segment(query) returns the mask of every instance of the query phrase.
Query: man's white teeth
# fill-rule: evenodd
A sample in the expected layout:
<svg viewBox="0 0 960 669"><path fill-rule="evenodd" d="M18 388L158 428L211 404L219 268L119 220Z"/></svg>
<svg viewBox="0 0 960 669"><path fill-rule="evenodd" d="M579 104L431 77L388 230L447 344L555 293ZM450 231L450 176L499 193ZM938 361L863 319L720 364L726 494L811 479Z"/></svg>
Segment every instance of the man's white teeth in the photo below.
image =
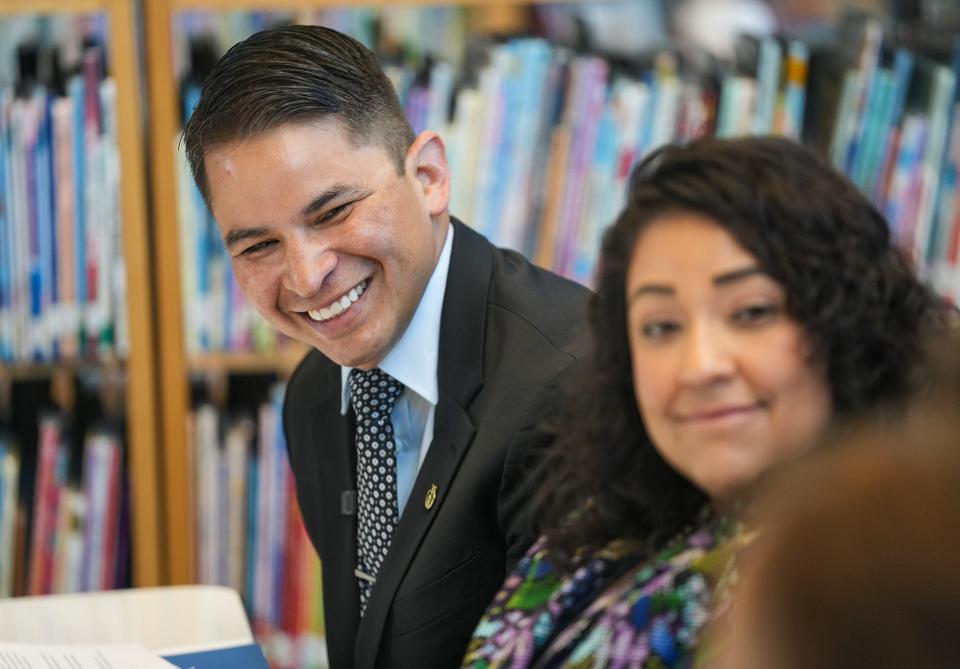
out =
<svg viewBox="0 0 960 669"><path fill-rule="evenodd" d="M356 302L363 293L366 286L366 281L363 281L353 288L346 294L342 296L328 306L317 310L309 310L307 313L312 320L319 321L325 321L341 314L350 308L354 302Z"/></svg>

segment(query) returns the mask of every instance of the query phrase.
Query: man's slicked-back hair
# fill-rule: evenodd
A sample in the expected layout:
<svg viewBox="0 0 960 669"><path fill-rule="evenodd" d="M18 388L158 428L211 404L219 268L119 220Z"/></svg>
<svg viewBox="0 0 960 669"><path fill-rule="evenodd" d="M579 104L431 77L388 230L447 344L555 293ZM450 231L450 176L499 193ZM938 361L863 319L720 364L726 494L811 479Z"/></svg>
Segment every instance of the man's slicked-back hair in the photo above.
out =
<svg viewBox="0 0 960 669"><path fill-rule="evenodd" d="M211 148L234 141L256 137L283 125L322 119L336 120L344 127L355 147L379 143L391 156L400 174L404 172L404 156L415 137L391 83L377 61L375 54L356 40L334 30L319 26L293 25L259 32L231 47L205 79L200 98L184 130L183 141L194 179L208 204L211 197L203 158Z"/></svg>

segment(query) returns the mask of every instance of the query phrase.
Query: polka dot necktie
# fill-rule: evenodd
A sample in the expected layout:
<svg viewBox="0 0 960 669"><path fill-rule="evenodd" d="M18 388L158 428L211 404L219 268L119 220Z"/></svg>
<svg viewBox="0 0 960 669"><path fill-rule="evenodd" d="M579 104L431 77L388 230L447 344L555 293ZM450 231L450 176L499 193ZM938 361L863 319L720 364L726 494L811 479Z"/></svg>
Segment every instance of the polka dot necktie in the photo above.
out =
<svg viewBox="0 0 960 669"><path fill-rule="evenodd" d="M353 369L349 376L351 400L356 416L357 481L358 497L357 574L359 580L361 617L365 611L372 586L389 548L394 530L398 522L398 505L396 483L396 449L390 416L395 402L404 386L380 369L364 370Z"/></svg>

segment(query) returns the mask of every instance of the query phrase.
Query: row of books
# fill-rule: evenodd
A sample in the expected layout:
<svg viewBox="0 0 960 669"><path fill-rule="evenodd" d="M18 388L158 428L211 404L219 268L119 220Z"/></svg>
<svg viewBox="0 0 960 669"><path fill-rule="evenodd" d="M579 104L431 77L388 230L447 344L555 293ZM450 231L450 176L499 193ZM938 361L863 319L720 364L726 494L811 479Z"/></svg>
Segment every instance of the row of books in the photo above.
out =
<svg viewBox="0 0 960 669"><path fill-rule="evenodd" d="M269 399L249 414L224 412L207 403L194 408L191 418L194 472L195 534L197 574L200 583L228 585L241 592L257 637L274 667L303 669L324 665L322 593L319 560L306 534L295 497L280 417L283 394L282 385L271 390Z"/></svg>
<svg viewBox="0 0 960 669"><path fill-rule="evenodd" d="M174 74L181 80L190 77L196 67L193 43L198 40L207 42L218 55L233 44L258 31L285 24L312 24L328 26L353 37L370 48L380 50L414 63L421 63L428 58L445 61L459 67L466 55L465 46L470 30L471 9L460 6L390 6L385 3L381 6L357 7L333 7L295 10L218 11L200 10L185 10L175 15ZM430 35L429 44L423 40L423 35Z"/></svg>
<svg viewBox="0 0 960 669"><path fill-rule="evenodd" d="M519 250L542 265L587 284L591 282L602 233L624 202L626 179L633 164L656 147L705 135L777 134L812 143L818 134L837 167L850 176L888 217L899 240L943 293L959 298L957 161L948 138L955 137L957 60L945 65L884 43L881 24L868 19L857 24L859 50L837 82L811 80L839 75L815 64L842 54L836 47L809 46L801 40L746 39L739 59L707 73L686 66L683 55L664 50L650 56L647 66L629 66L594 55L584 55L537 37L484 44L481 65L464 70L447 61L385 62L414 129L436 129L445 137L452 176L451 211L499 245ZM220 323L256 322L231 278L214 231L205 246L187 243L184 291L190 323L203 325L211 312L202 306L212 299ZM194 240L217 228L197 197L182 218L186 239ZM186 86L185 111L191 109L198 88ZM222 281L206 284L194 278L223 272ZM815 86L815 107L808 109L809 87ZM831 85L839 91L839 100L828 99ZM354 25L338 13L339 27ZM211 248L207 261L196 249ZM229 337L217 338L231 349ZM269 337L257 337L269 347Z"/></svg>
<svg viewBox="0 0 960 669"><path fill-rule="evenodd" d="M122 249L118 153L116 141L116 88L113 80L103 75L103 50L90 46L83 52L81 71L65 79L62 92L53 81L47 86L25 78L16 85L0 87L0 362L43 362L70 359L125 358L128 348L125 308L125 267Z"/></svg>
<svg viewBox="0 0 960 669"><path fill-rule="evenodd" d="M0 597L104 590L129 585L129 517L122 443L111 431L94 431L84 439L78 475L69 433L69 421L58 413L41 417L35 461L25 458L11 439L0 437ZM26 500L22 491L33 492ZM31 473L32 480L24 480Z"/></svg>
<svg viewBox="0 0 960 669"><path fill-rule="evenodd" d="M897 240L941 292L960 302L960 195L956 181L960 159L960 35L954 42L950 62L939 63L902 48L886 47L881 24L868 19L861 27L862 40L855 66L845 71L829 154L835 166L846 173L884 213Z"/></svg>

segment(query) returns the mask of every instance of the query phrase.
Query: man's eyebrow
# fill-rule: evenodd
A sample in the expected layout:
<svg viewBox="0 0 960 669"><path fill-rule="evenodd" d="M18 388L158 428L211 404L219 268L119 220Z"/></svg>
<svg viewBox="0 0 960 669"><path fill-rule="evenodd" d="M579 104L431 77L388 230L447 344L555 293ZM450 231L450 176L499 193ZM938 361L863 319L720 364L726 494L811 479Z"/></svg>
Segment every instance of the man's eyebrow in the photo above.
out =
<svg viewBox="0 0 960 669"><path fill-rule="evenodd" d="M332 201L339 198L348 199L360 199L366 197L370 194L369 190L342 184L335 184L314 198L300 212L301 217L306 217L322 209ZM262 226L258 226L229 231L223 238L224 244L229 249L246 240L253 238L258 238L270 234L270 229Z"/></svg>
<svg viewBox="0 0 960 669"><path fill-rule="evenodd" d="M363 197L370 194L368 190L344 184L334 184L312 199L301 211L301 217L306 217L320 210L333 200L339 198L349 199Z"/></svg>
<svg viewBox="0 0 960 669"><path fill-rule="evenodd" d="M223 240L227 249L230 249L242 242L249 239L262 237L269 234L270 230L265 227L252 227L232 230L223 237Z"/></svg>

